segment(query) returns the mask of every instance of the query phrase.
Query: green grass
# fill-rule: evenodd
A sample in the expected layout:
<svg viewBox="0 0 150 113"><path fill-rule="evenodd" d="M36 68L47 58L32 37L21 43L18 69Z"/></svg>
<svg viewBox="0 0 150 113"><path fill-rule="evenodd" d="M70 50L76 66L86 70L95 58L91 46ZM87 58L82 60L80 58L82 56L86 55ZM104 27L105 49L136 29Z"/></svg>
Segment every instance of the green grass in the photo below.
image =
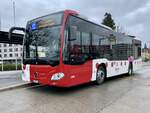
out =
<svg viewBox="0 0 150 113"><path fill-rule="evenodd" d="M150 60L150 59L146 58L142 61L147 62Z"/></svg>
<svg viewBox="0 0 150 113"><path fill-rule="evenodd" d="M7 71L16 70L16 65L14 64L4 64L3 67L3 71ZM18 64L17 67L18 70L21 70L21 64ZM0 65L0 71L2 71L2 65Z"/></svg>

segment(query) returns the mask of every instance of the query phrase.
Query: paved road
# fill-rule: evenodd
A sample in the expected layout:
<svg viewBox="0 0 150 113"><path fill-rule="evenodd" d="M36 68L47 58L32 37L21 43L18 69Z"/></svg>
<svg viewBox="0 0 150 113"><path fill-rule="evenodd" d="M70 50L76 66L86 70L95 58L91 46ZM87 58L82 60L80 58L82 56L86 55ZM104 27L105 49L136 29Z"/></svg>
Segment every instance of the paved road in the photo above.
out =
<svg viewBox="0 0 150 113"><path fill-rule="evenodd" d="M24 82L21 80L21 71L7 71L1 72L0 70L0 88L5 87L16 84Z"/></svg>
<svg viewBox="0 0 150 113"><path fill-rule="evenodd" d="M3 113L150 113L150 66L144 66L141 71L137 71L135 75L136 76L128 76L124 75L119 77L111 78L104 83L103 85L97 86L93 84L89 84L71 88L67 89L53 88L45 86L19 89L2 92L0 94L0 112Z"/></svg>

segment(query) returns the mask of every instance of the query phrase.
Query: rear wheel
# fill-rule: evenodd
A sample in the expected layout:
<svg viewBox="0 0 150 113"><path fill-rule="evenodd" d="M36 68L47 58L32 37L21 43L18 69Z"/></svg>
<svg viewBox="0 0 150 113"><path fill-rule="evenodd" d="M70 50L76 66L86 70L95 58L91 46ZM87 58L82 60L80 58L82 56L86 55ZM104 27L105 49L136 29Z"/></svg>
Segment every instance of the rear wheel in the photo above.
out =
<svg viewBox="0 0 150 113"><path fill-rule="evenodd" d="M99 85L103 83L105 79L106 75L106 73L104 67L100 66L97 71L96 76L96 84Z"/></svg>

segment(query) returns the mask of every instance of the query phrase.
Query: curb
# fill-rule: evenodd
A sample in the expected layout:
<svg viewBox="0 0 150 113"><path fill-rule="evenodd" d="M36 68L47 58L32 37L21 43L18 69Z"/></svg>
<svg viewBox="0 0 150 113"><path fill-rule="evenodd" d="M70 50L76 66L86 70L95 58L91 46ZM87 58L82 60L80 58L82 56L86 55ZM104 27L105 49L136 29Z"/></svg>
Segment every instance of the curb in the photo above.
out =
<svg viewBox="0 0 150 113"><path fill-rule="evenodd" d="M11 85L9 86L0 88L0 92L11 90L20 88L24 88L27 87L32 86L32 83L21 83L19 84Z"/></svg>

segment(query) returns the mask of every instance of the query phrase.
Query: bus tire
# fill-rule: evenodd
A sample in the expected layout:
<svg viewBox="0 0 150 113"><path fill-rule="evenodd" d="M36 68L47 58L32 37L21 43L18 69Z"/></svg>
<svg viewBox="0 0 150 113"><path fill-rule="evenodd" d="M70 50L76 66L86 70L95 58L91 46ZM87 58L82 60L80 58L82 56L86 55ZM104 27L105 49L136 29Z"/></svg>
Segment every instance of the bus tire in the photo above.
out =
<svg viewBox="0 0 150 113"><path fill-rule="evenodd" d="M103 83L105 79L106 75L105 68L102 66L100 66L97 71L96 76L96 84L99 85Z"/></svg>
<svg viewBox="0 0 150 113"><path fill-rule="evenodd" d="M132 65L134 64L129 64L128 73L129 76L133 75L133 66Z"/></svg>

